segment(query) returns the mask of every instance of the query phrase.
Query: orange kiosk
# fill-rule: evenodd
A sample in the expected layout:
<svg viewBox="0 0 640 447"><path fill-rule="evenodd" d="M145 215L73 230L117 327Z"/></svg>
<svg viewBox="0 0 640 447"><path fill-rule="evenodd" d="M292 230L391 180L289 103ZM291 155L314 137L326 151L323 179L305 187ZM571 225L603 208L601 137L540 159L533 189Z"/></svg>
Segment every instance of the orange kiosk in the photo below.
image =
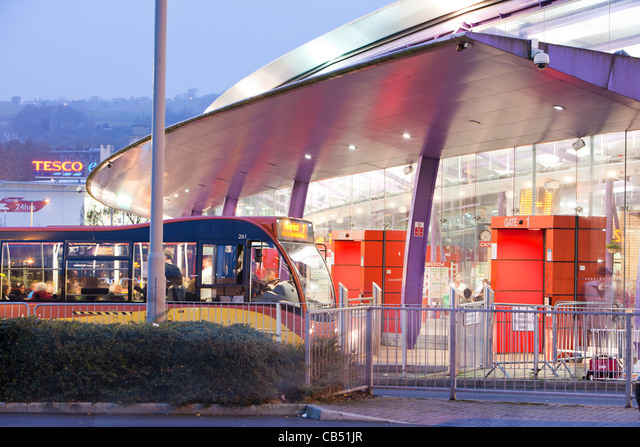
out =
<svg viewBox="0 0 640 447"><path fill-rule="evenodd" d="M362 296L369 297L373 295L372 284L376 283L382 290L382 301L379 305L383 304L388 307L401 306L404 260L407 232L402 230L336 230L331 233L331 247L332 257L331 272L337 296L339 292L337 289L340 283L348 290L348 299L353 300L357 303L357 298ZM441 264L450 265L454 262L459 261L459 248L448 247L442 247L444 251L442 260L436 260ZM395 332L399 327L397 314L386 312L384 332ZM425 296L423 300L424 307L428 306L428 300ZM430 258L430 247L427 247L427 258Z"/></svg>
<svg viewBox="0 0 640 447"><path fill-rule="evenodd" d="M494 293L494 303L497 309L536 309L542 306L553 306L560 301L585 301L585 283L598 276L605 263L605 235L606 217L558 216L507 216L492 218L491 225L492 236L491 283ZM545 331L550 329L542 319L534 321L535 315L528 313L517 314L504 312L497 315L495 340L498 352L533 352L533 325L538 323L539 345L543 347Z"/></svg>
<svg viewBox="0 0 640 447"><path fill-rule="evenodd" d="M332 274L336 288L340 282L348 289L348 297L352 299L361 296L369 296L373 293L372 286L374 282L383 289L383 303L390 305L401 305L402 282L406 236L406 231L356 230L354 231L333 231L332 236L332 251L333 255Z"/></svg>
<svg viewBox="0 0 640 447"><path fill-rule="evenodd" d="M537 305L554 305L559 301L584 301L584 283L597 276L604 265L605 259L605 233L606 217L556 216L509 216L507 217L493 217L491 223L492 239L491 284L494 291L494 303L500 303Z"/></svg>
<svg viewBox="0 0 640 447"><path fill-rule="evenodd" d="M331 267L331 273L336 289L340 283L348 289L348 299L356 299L362 296L372 297L374 281L382 290L382 303L378 303L392 306L401 304L403 269L406 238L406 231L394 230L367 230L343 231L339 230L332 233L332 245L333 263ZM384 332L395 332L397 323L394 318L387 318L385 324Z"/></svg>

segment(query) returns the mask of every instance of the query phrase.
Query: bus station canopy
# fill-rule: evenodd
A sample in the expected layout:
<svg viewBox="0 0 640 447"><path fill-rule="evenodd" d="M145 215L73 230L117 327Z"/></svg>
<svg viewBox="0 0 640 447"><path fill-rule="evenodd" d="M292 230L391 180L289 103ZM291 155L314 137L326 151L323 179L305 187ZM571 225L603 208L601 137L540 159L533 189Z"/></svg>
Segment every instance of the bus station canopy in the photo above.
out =
<svg viewBox="0 0 640 447"><path fill-rule="evenodd" d="M423 157L436 159L640 128L640 62L637 58L540 43L550 59L549 67L540 70L532 61L531 41L471 32L462 32L348 64L339 69L294 81L239 100L211 108L199 116L166 129L164 192L163 212L166 218L199 214L228 200L292 186L294 182L305 183L412 163ZM151 205L151 135L121 150L99 165L87 179L87 190L97 200L116 209L148 217Z"/></svg>

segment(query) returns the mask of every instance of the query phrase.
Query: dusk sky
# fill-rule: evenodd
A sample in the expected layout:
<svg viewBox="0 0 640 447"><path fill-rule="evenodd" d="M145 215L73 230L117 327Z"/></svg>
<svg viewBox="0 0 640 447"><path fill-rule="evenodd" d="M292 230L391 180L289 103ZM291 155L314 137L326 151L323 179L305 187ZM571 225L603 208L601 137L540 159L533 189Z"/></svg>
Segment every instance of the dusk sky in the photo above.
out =
<svg viewBox="0 0 640 447"><path fill-rule="evenodd" d="M0 0L0 101L7 101L17 95L24 100L41 99L87 99L95 95L104 99L153 96L153 65L155 0ZM171 98L192 88L198 89L198 95L223 92L246 76L281 56L307 42L393 2L393 0L168 0L166 97Z"/></svg>

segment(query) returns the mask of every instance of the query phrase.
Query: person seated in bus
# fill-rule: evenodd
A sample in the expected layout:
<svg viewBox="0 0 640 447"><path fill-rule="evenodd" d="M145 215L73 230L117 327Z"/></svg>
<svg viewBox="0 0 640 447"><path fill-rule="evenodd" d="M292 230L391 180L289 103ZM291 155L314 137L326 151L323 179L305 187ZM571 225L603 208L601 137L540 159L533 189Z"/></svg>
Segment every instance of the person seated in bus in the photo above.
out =
<svg viewBox="0 0 640 447"><path fill-rule="evenodd" d="M265 289L273 289L279 281L278 274L276 269L266 269L264 275L260 281Z"/></svg>
<svg viewBox="0 0 640 447"><path fill-rule="evenodd" d="M30 289L27 293L27 295L26 299L32 299L34 294L36 290L36 287L38 283L37 281L33 281L32 283L31 281Z"/></svg>
<svg viewBox="0 0 640 447"><path fill-rule="evenodd" d="M123 298L123 290L121 285L117 283L113 283L108 286L109 292L109 298L112 299L118 299Z"/></svg>
<svg viewBox="0 0 640 447"><path fill-rule="evenodd" d="M244 267L243 256L244 246L238 246L236 264L234 271L236 276L236 284L243 284L244 280Z"/></svg>
<svg viewBox="0 0 640 447"><path fill-rule="evenodd" d="M166 298L169 301L186 301L186 288L183 284L184 280L180 268L173 264L167 262L165 265L165 275L167 283Z"/></svg>
<svg viewBox="0 0 640 447"><path fill-rule="evenodd" d="M260 290L258 294L254 295L252 301L270 303L278 302L283 303L292 303L296 304L300 302L296 288L292 280L283 280L276 269L267 269L259 283ZM283 277L290 278L289 273L283 270Z"/></svg>
<svg viewBox="0 0 640 447"><path fill-rule="evenodd" d="M264 292L273 289L278 279L276 270L272 269L257 268L255 272L252 274L251 293L251 301L260 300Z"/></svg>
<svg viewBox="0 0 640 447"><path fill-rule="evenodd" d="M35 284L33 294L27 299L34 301L51 301L54 299L52 294L48 292L48 285L44 282L39 282Z"/></svg>
<svg viewBox="0 0 640 447"><path fill-rule="evenodd" d="M199 301L197 288L196 287L197 277L194 276L189 282L187 287L186 290L186 297L187 301Z"/></svg>
<svg viewBox="0 0 640 447"><path fill-rule="evenodd" d="M26 291L25 292L25 288L24 284L18 282L14 284L9 293L9 300L14 301L23 301L28 295Z"/></svg>
<svg viewBox="0 0 640 447"><path fill-rule="evenodd" d="M165 273L166 287L167 299L169 299L169 295L168 292L170 287L174 285L182 286L183 280L182 274L179 268L172 264L165 262ZM146 282L143 288L138 284L134 284L134 290L140 293L142 301L146 301L147 296L147 285Z"/></svg>
<svg viewBox="0 0 640 447"><path fill-rule="evenodd" d="M68 276L66 286L66 295L76 295L80 294L80 285L78 281L77 271L69 270L67 274Z"/></svg>
<svg viewBox="0 0 640 447"><path fill-rule="evenodd" d="M168 287L166 299L169 301L187 301L187 296L186 287L182 285L172 285Z"/></svg>

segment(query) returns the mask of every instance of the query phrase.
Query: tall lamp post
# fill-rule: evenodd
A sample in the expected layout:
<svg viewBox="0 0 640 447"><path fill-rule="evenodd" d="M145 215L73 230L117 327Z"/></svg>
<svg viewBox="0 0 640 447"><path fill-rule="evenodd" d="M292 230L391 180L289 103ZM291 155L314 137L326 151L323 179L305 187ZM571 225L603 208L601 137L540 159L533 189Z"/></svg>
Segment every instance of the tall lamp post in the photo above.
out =
<svg viewBox="0 0 640 447"><path fill-rule="evenodd" d="M166 30L167 0L156 0L155 27L154 74L153 112L152 119L152 153L150 233L150 249L148 263L147 288L147 322L158 322L164 320L165 303L166 299L164 255L162 251L163 245L163 203L164 185L163 181L164 169L165 123L165 83L166 61Z"/></svg>

